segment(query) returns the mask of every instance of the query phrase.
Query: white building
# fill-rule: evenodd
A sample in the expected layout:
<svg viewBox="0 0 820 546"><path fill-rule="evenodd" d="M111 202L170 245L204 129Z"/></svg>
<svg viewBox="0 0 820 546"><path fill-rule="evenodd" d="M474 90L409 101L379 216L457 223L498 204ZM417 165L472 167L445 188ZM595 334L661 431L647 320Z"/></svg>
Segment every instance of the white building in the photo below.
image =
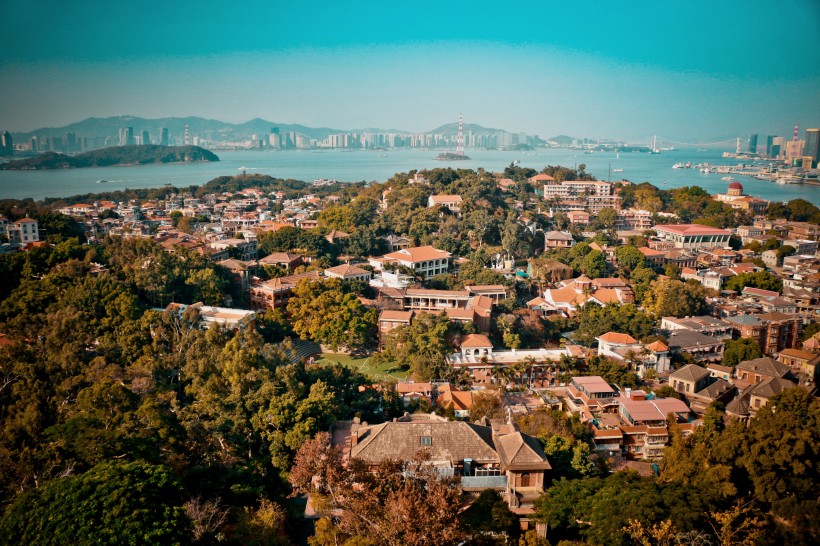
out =
<svg viewBox="0 0 820 546"><path fill-rule="evenodd" d="M424 246L404 249L387 254L379 258L370 258L370 265L379 270L384 270L386 265L391 264L407 267L426 280L430 279L436 275L448 273L451 253L437 249L431 246Z"/></svg>
<svg viewBox="0 0 820 546"><path fill-rule="evenodd" d="M9 241L12 243L23 245L39 241L38 221L27 217L19 220L8 225L7 230Z"/></svg>

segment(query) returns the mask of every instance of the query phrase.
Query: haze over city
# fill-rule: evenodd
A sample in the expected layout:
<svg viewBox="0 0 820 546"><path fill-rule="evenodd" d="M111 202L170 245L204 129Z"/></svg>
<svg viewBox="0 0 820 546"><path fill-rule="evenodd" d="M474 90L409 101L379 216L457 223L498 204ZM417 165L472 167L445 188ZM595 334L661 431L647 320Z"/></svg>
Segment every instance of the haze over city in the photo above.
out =
<svg viewBox="0 0 820 546"><path fill-rule="evenodd" d="M815 127L820 119L820 4L812 0L779 2L671 2L500 4L475 1L468 6L417 1L411 8L364 2L354 4L255 2L207 8L200 2L144 2L139 5L112 5L97 1L69 4L39 0L5 5L0 27L6 47L0 59L0 85L5 93L0 109L0 128L15 131L68 124L84 118L127 114L149 117L196 115L238 123L258 116L272 121L348 129L372 127L425 131L454 120L459 111L471 122L548 137L560 134L637 140L656 134L684 142L716 141L752 133L790 135L793 124Z"/></svg>

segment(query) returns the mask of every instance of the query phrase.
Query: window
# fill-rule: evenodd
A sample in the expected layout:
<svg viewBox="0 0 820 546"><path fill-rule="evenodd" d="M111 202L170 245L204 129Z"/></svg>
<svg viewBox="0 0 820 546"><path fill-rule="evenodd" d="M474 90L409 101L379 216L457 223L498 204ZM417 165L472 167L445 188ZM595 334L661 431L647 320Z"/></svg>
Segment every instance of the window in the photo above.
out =
<svg viewBox="0 0 820 546"><path fill-rule="evenodd" d="M422 436L421 439L421 445L424 446L431 446L432 444L432 438L429 436Z"/></svg>

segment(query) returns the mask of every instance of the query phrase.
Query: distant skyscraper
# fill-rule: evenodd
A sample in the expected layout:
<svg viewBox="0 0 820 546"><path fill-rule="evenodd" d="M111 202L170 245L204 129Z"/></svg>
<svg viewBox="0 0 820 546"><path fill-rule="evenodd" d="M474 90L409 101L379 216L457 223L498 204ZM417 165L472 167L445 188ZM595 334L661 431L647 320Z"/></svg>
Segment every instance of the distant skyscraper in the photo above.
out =
<svg viewBox="0 0 820 546"><path fill-rule="evenodd" d="M32 136L30 140L30 145L31 151L36 152L40 151L39 150L39 140L37 136Z"/></svg>
<svg viewBox="0 0 820 546"><path fill-rule="evenodd" d="M191 139L188 125L186 123L184 130L184 145L186 146L190 146L191 144Z"/></svg>
<svg viewBox="0 0 820 546"><path fill-rule="evenodd" d="M786 143L785 150L785 158L788 164L793 164L795 160L799 159L802 161L804 146L805 148L805 140L793 140Z"/></svg>
<svg viewBox="0 0 820 546"><path fill-rule="evenodd" d="M80 151L80 142L77 136L74 132L68 132L63 135L63 139L62 146L63 150L67 152L75 152Z"/></svg>
<svg viewBox="0 0 820 546"><path fill-rule="evenodd" d="M169 144L169 133L167 128L161 128L160 131L160 135L159 144L163 146L168 146Z"/></svg>
<svg viewBox="0 0 820 546"><path fill-rule="evenodd" d="M771 135L768 135L766 139L766 150L765 152L767 157L771 158L772 156L772 147L774 142L775 136Z"/></svg>
<svg viewBox="0 0 820 546"><path fill-rule="evenodd" d="M804 150L804 156L811 156L813 164L817 164L820 153L820 129L816 128L811 128L806 130L806 134L805 138L806 144Z"/></svg>
<svg viewBox="0 0 820 546"><path fill-rule="evenodd" d="M751 153L756 153L757 151L758 134L753 134L749 136L749 141L748 152Z"/></svg>
<svg viewBox="0 0 820 546"><path fill-rule="evenodd" d="M147 130L143 130L141 134L141 144L146 145L151 143L149 132Z"/></svg>
<svg viewBox="0 0 820 546"><path fill-rule="evenodd" d="M14 150L12 136L8 131L4 131L0 136L0 155L5 156L9 156L13 155Z"/></svg>
<svg viewBox="0 0 820 546"><path fill-rule="evenodd" d="M119 129L119 145L123 146L128 145L134 145L134 136L133 127L124 127Z"/></svg>

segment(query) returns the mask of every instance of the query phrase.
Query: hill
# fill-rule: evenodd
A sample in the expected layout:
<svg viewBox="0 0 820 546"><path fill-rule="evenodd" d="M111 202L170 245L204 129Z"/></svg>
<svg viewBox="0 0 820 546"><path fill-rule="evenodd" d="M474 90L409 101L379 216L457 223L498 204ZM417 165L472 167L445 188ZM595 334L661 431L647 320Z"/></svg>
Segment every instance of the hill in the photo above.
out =
<svg viewBox="0 0 820 546"><path fill-rule="evenodd" d="M559 135L547 140L550 142L554 142L559 145L566 146L570 146L575 139L572 137L564 135Z"/></svg>
<svg viewBox="0 0 820 546"><path fill-rule="evenodd" d="M260 118L256 118L243 123L236 124L198 117L177 117L150 119L127 115L104 118L90 118L61 127L41 128L27 132L11 133L16 142L25 142L35 135L42 140L49 137L61 138L66 133L73 133L85 137L107 137L118 139L119 130L124 127L132 127L137 135L142 131L148 131L152 139L158 139L161 128L166 128L172 137L181 138L187 125L190 133L208 140L224 140L231 141L248 139L255 134L262 138L269 134L272 128L278 128L281 134L293 132L319 139L344 131L325 127L313 128L297 124L287 124L268 121Z"/></svg>
<svg viewBox="0 0 820 546"><path fill-rule="evenodd" d="M219 161L218 157L211 152L197 146L185 146L171 147L155 145L135 145L104 148L72 156L51 152L47 152L32 158L13 161L0 165L1 170L42 170L143 164L183 162L214 161Z"/></svg>

